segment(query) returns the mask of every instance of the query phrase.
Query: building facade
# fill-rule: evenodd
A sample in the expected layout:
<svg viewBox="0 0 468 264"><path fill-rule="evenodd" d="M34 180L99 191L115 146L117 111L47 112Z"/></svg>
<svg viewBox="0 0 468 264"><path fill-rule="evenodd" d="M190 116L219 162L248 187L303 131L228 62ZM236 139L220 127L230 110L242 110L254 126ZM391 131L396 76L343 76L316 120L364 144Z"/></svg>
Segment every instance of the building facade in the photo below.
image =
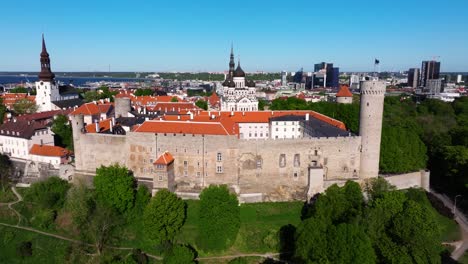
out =
<svg viewBox="0 0 468 264"><path fill-rule="evenodd" d="M440 62L438 62L433 60L431 61L423 61L422 63L420 81L420 86L425 87L426 87L427 83L427 80L435 79L439 79L440 77Z"/></svg>
<svg viewBox="0 0 468 264"><path fill-rule="evenodd" d="M418 68L410 68L408 72L408 86L415 88L419 87L419 78L420 72Z"/></svg>
<svg viewBox="0 0 468 264"><path fill-rule="evenodd" d="M220 100L221 102L221 111L258 111L258 101L256 96L256 92L255 83L251 80L246 80L246 74L242 69L240 65L240 59L238 62L237 68L235 68L234 55L232 47L231 52L229 66L229 72L227 75L225 80L222 84L223 87Z"/></svg>

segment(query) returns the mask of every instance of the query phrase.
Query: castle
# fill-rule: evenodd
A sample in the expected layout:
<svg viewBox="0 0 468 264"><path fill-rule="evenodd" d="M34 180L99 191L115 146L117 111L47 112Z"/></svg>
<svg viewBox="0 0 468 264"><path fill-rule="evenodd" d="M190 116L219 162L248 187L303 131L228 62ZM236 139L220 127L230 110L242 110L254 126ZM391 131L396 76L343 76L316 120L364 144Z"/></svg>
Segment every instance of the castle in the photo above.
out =
<svg viewBox="0 0 468 264"><path fill-rule="evenodd" d="M359 181L378 176L379 159L384 97L386 87L384 82L373 80L361 82L361 92L360 135L354 135L347 131L343 123L312 111L204 111L200 110L182 111L172 115L167 114L134 126L124 134L94 133L88 132L82 115L71 115L75 153L75 172L77 177L92 177L97 167L117 163L124 165L131 170L139 183L148 185L154 192L162 188L167 188L184 197L196 197L201 190L211 184L226 184L239 195L240 199L247 202L264 201L304 200L322 191L332 184L353 180ZM132 110L127 98L116 98L115 107L116 127L122 117L127 117Z"/></svg>

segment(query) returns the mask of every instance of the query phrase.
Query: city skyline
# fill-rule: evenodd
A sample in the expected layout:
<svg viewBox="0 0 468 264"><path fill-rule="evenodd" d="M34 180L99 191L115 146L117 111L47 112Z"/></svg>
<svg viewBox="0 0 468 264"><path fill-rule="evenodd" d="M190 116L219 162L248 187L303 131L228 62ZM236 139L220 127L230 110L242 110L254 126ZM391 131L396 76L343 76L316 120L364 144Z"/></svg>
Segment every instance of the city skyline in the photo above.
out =
<svg viewBox="0 0 468 264"><path fill-rule="evenodd" d="M116 3L112 6L88 1L76 2L73 7L58 1L49 1L44 13L44 3L26 1L28 8L10 3L3 3L5 16L2 23L6 23L3 34L5 40L0 45L0 50L4 51L0 63L0 71L38 71L40 67L38 60L41 46L41 35L44 31L52 63L52 71L108 71L110 65L110 71L205 71L218 72L227 70L226 59L233 41L236 60L240 56L242 66L247 72L262 71L295 71L303 67L305 71L313 71L314 64L324 61L332 62L343 71L372 71L374 58L380 58L381 71L396 71L422 67L420 62L435 59L441 61L441 72L468 71L468 37L462 34L464 29L463 12L468 6L466 2L456 1L444 6L429 4L436 1L424 1L425 5L419 5L420 1L409 3L401 1L373 4L369 0L350 3L339 1L333 4L300 2L290 5L274 1L251 3L239 1L232 5L207 1L200 3L185 2L156 4L143 1L135 5ZM340 4L340 9L335 9L335 4ZM438 17L432 20L426 17Z"/></svg>

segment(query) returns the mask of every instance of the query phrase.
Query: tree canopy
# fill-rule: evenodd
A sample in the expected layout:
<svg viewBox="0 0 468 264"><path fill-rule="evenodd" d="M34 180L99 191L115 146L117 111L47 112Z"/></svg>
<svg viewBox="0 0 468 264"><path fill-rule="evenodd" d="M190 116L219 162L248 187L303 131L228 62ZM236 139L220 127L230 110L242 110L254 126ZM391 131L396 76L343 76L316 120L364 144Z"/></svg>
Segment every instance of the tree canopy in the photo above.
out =
<svg viewBox="0 0 468 264"><path fill-rule="evenodd" d="M308 214L297 228L295 243L296 247L294 256L296 261L302 263L440 263L442 250L440 238L440 231L436 221L435 211L429 202L424 191L417 189L411 189L407 191L396 191L382 179L377 179L368 185L369 201L365 204L359 185L348 181L343 187L331 186L314 202Z"/></svg>
<svg viewBox="0 0 468 264"><path fill-rule="evenodd" d="M219 251L227 248L233 244L237 236L238 231L240 227L240 209L238 204L237 195L230 193L226 185L212 185L203 190L200 195L199 230L199 240L198 238L199 247L207 251Z"/></svg>
<svg viewBox="0 0 468 264"><path fill-rule="evenodd" d="M208 110L208 103L204 100L197 100L195 104L198 107L205 110Z"/></svg>
<svg viewBox="0 0 468 264"><path fill-rule="evenodd" d="M50 177L46 180L33 183L27 191L25 198L28 201L35 203L44 208L59 209L63 207L68 189L70 188L70 184L66 181L54 176L55 177Z"/></svg>
<svg viewBox="0 0 468 264"><path fill-rule="evenodd" d="M186 215L185 202L173 193L165 189L164 189L157 192L145 209L143 217L144 227L146 235L149 239L159 244L169 241L173 241L175 236L183 225L185 221Z"/></svg>
<svg viewBox="0 0 468 264"><path fill-rule="evenodd" d="M119 212L122 213L132 208L134 203L135 181L134 177L127 168L117 164L106 167L102 166L96 169L96 176L93 178L97 200L112 207Z"/></svg>
<svg viewBox="0 0 468 264"><path fill-rule="evenodd" d="M54 133L55 140L57 145L65 147L70 150L73 150L73 141L72 128L70 124L67 116L63 115L57 115L53 122L51 129Z"/></svg>
<svg viewBox="0 0 468 264"><path fill-rule="evenodd" d="M16 101L13 105L14 112L21 115L24 114L31 114L36 112L38 108L35 102L28 99L23 98Z"/></svg>

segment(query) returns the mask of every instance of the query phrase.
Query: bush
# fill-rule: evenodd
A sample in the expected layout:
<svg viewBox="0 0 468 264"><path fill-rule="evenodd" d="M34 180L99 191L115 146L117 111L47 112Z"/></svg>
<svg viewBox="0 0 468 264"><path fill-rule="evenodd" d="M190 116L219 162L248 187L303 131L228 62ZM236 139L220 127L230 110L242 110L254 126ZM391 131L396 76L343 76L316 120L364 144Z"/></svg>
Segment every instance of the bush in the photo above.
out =
<svg viewBox="0 0 468 264"><path fill-rule="evenodd" d="M196 254L193 249L189 246L181 245L176 245L164 256L163 263L166 264L188 264L195 263Z"/></svg>
<svg viewBox="0 0 468 264"><path fill-rule="evenodd" d="M33 252L32 247L32 242L28 241L23 241L25 242L21 242L17 247L17 254L21 257L27 257L32 256Z"/></svg>
<svg viewBox="0 0 468 264"><path fill-rule="evenodd" d="M62 208L65 201L66 193L70 187L70 183L55 176L49 178L44 181L33 183L26 193L25 198L26 201L39 204L43 208L53 209L57 210Z"/></svg>
<svg viewBox="0 0 468 264"><path fill-rule="evenodd" d="M31 221L34 226L37 226L44 229L49 229L53 224L56 218L56 211L48 209L42 209L44 210L40 210L35 213L33 218Z"/></svg>

